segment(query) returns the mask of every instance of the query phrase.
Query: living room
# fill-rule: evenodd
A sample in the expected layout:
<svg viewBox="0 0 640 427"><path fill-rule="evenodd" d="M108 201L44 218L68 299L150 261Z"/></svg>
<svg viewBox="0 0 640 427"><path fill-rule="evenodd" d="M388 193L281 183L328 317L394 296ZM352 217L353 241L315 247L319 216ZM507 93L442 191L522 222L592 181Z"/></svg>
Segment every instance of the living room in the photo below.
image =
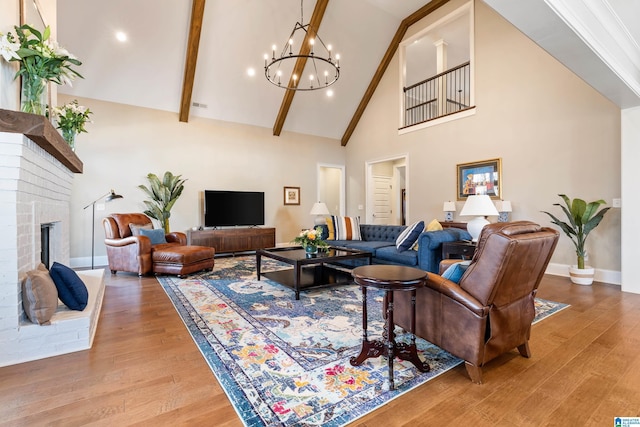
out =
<svg viewBox="0 0 640 427"><path fill-rule="evenodd" d="M306 134L298 121L276 138L270 127L190 115L188 123L178 122L177 103L169 108L136 107L135 102L113 102L76 95L73 88L58 88L57 104L77 99L93 111L93 123L87 125L88 133L78 135L76 153L84 165L84 172L74 176L71 198L70 263L77 268L91 265L92 232L96 232L95 255L97 266L107 263L99 218L111 212L142 212L144 193L137 188L149 172L160 174L168 170L187 179L184 193L172 211L171 229L180 232L202 224L202 192L206 189L265 191L266 225L276 227L276 242L286 244L313 221L309 213L317 197L317 164L344 165L346 173L346 214L367 218L366 163L407 156L407 221L443 219L442 202L456 199L456 164L500 157L502 164L503 199L513 202L512 220L528 219L548 226L550 220L540 211L553 209L560 193L591 200L603 198L609 204L621 196L630 212L640 201L622 179L633 171L635 152L630 140L637 139L638 108L622 108L599 93L482 1L474 1L475 114L411 132L398 133L400 58L396 53L346 146L340 145L345 126L334 126L331 137ZM632 266L636 247L624 241L622 209L612 209L590 240L589 262L597 268L601 280L620 286L623 291L640 293L637 275L622 268ZM12 82L13 70L2 63L2 108L17 109L17 83ZM574 250L567 238L561 238L551 263L559 271L574 261ZM5 31L18 22L18 1L3 0L0 31ZM409 37L462 5L462 1L453 1L409 29ZM86 205L112 188L125 198L104 204L95 221ZM300 205L283 205L283 187L300 187ZM111 82L106 70L99 81L104 91L117 90L119 82ZM64 28L57 28L60 43L74 53L74 40L63 38ZM156 95L166 92L177 99L180 87L166 87L160 82ZM314 113L313 102L324 103L318 110L331 108L323 96L316 101L306 101ZM219 98L216 106L208 105L211 110L225 110L225 97ZM271 123L277 112L277 105L263 113ZM152 78L145 72L130 76L133 82ZM268 83L257 78L247 81L247 88ZM58 0L58 12L74 2ZM346 78L349 61L343 57L342 64ZM373 69L359 77L368 83ZM73 84L79 91L84 81ZM80 58L90 64L92 56ZM58 25L65 19L58 13ZM339 92L330 102L338 102ZM458 212L464 202L457 201ZM170 58L180 63L185 58ZM297 94L296 98L315 94Z"/></svg>
<svg viewBox="0 0 640 427"><path fill-rule="evenodd" d="M87 125L88 133L78 135L76 153L84 164L84 172L74 177L71 205L71 261L74 266L90 266L91 232L94 227L97 238L95 257L104 264L105 257L100 220L93 224L90 209L83 209L93 199L112 188L125 197L116 203L103 205L106 211L98 212L98 218L109 212L142 211L144 195L137 187L149 172L160 174L168 170L188 180L183 194L172 211L171 228L183 231L202 224L202 192L206 189L265 191L265 224L276 227L276 243L290 242L299 230L311 224L310 210L317 197L317 163L346 166L346 214L367 219L365 163L407 156L407 223L443 217L442 202L456 199L456 164L495 158L502 158L502 198L513 203L512 219L529 219L547 225L548 219L540 211L551 209L561 193L588 199L603 199L609 203L621 196L621 109L584 82L482 2L475 3L475 115L412 132L398 134L399 97L397 93L400 66L397 53L346 146L342 147L337 139L286 131L276 138L269 128L191 116L188 123L179 122L174 112L109 102L73 96L73 88L59 87L58 104L75 99L93 110L93 123ZM621 258L621 210L614 208L593 235L589 261L612 283L620 284ZM409 36L464 4L453 1L409 29ZM551 263L569 266L573 257L570 242L561 241ZM300 206L283 206L282 189L287 186L301 187ZM324 95L320 97L317 108L310 103L312 112L327 109ZM265 83L257 79L247 82L249 87ZM60 40L73 51L73 40ZM73 86L79 88L87 82L78 79ZM344 130L336 128L331 134L341 136ZM593 178L593 170L608 171ZM296 99L317 94L302 92ZM276 111L264 111L265 116L273 117ZM463 202L457 202L458 212Z"/></svg>

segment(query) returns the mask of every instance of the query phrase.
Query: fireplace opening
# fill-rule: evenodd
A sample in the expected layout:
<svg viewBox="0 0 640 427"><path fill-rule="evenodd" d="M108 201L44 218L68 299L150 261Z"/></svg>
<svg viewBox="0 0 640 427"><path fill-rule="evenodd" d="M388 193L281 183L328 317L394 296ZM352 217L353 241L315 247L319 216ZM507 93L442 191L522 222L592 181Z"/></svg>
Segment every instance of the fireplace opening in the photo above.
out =
<svg viewBox="0 0 640 427"><path fill-rule="evenodd" d="M53 223L44 223L40 225L41 235L41 261L49 270L50 266L50 258L51 250L50 245L51 233L50 233L54 225Z"/></svg>

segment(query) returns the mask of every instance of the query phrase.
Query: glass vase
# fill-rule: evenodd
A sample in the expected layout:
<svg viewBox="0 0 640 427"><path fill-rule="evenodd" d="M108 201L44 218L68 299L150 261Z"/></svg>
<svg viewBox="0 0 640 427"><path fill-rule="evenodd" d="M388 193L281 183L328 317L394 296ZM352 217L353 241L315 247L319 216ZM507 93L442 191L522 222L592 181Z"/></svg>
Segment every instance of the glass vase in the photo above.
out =
<svg viewBox="0 0 640 427"><path fill-rule="evenodd" d="M317 254L318 250L318 245L308 244L305 247L305 252L310 255Z"/></svg>
<svg viewBox="0 0 640 427"><path fill-rule="evenodd" d="M61 129L63 138L68 144L72 150L73 151L75 151L75 142L76 132L70 129Z"/></svg>
<svg viewBox="0 0 640 427"><path fill-rule="evenodd" d="M48 95L48 84L47 80L37 76L26 73L22 74L21 111L34 114L47 116L46 112Z"/></svg>

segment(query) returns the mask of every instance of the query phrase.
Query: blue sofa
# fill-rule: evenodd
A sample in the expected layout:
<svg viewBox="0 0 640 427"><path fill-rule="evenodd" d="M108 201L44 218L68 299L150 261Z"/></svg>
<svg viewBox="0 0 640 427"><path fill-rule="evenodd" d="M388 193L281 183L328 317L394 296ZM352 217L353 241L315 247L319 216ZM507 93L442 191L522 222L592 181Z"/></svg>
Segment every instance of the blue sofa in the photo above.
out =
<svg viewBox="0 0 640 427"><path fill-rule="evenodd" d="M442 260L442 243L448 241L470 240L471 236L466 230L455 228L447 228L437 231L426 231L421 233L417 241L418 248L399 252L396 247L396 239L407 226L360 224L361 240L327 240L328 245L349 248L372 252L372 264L383 264L402 265L414 267L433 273L438 273L440 261ZM323 230L322 238L326 239L328 235L328 229L326 225L322 225Z"/></svg>

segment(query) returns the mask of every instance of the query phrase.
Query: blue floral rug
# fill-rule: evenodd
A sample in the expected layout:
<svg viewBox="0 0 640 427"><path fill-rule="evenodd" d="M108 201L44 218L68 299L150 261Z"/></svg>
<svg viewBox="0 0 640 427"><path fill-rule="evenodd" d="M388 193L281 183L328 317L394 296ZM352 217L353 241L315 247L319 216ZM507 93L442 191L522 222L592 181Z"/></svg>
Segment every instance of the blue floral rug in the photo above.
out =
<svg viewBox="0 0 640 427"><path fill-rule="evenodd" d="M395 398L462 363L459 359L424 340L416 340L420 357L429 363L432 371L421 374L412 364L396 359L394 366L395 391L388 391L388 370L385 358L369 359L357 367L350 366L349 359L359 353L362 337L361 292L355 284L302 291L300 300L295 301L293 290L266 279L256 281L254 257L217 258L214 271L184 278L161 276L158 280L170 298L208 363L246 426L339 426L349 423ZM370 339L380 338L383 327L381 304L383 294L368 290L368 334ZM567 305L541 300L536 300L536 321L562 309ZM262 270L277 270L289 267L263 257ZM398 341L409 340L408 336L397 329Z"/></svg>

